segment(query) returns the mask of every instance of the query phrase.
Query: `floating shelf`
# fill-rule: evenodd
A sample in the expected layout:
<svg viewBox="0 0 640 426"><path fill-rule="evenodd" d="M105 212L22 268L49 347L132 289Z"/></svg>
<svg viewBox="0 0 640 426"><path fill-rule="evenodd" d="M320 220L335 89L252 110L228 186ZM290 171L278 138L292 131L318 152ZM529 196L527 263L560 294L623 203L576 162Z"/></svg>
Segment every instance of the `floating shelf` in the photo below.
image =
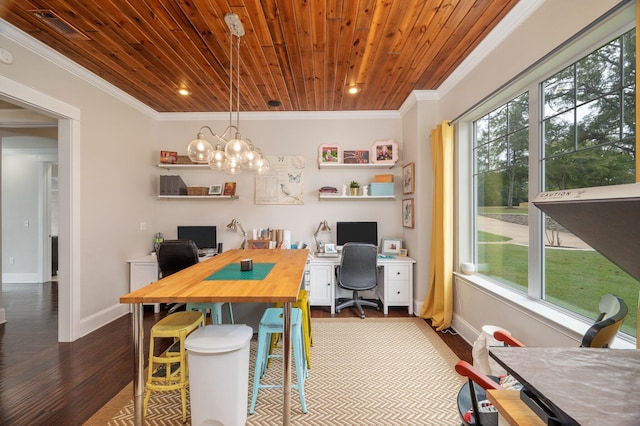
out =
<svg viewBox="0 0 640 426"><path fill-rule="evenodd" d="M240 198L236 195L235 196L213 195L195 196L181 195L159 195L158 198L161 199L190 199L213 200L223 200L236 199Z"/></svg>
<svg viewBox="0 0 640 426"><path fill-rule="evenodd" d="M329 194L319 194L319 199L330 200L356 200L360 201L367 200L393 200L397 198L393 195L383 196L374 196L368 195L348 196Z"/></svg>
<svg viewBox="0 0 640 426"><path fill-rule="evenodd" d="M388 164L390 163L346 163L320 163L318 166L319 169L391 169L395 167L396 163Z"/></svg>
<svg viewBox="0 0 640 426"><path fill-rule="evenodd" d="M171 170L169 169L210 169L209 165L207 164L172 164L160 163L156 166L163 169Z"/></svg>

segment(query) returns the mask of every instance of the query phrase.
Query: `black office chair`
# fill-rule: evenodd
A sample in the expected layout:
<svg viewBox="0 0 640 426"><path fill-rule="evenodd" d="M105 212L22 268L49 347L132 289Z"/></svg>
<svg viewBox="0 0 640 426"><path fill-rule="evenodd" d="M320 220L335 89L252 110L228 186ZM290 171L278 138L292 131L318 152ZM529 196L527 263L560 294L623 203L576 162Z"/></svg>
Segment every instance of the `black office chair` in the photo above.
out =
<svg viewBox="0 0 640 426"><path fill-rule="evenodd" d="M160 272L162 277L166 277L198 263L199 261L197 245L192 240L166 240L157 248L157 259ZM222 323L222 305L226 302L215 302L211 303L201 303L175 304L170 307L168 313L172 313L184 307L188 310L197 310L202 312L206 318L206 311L211 310L212 324L217 324ZM229 303L228 308L229 321L234 324L233 313L231 303Z"/></svg>
<svg viewBox="0 0 640 426"><path fill-rule="evenodd" d="M379 311L379 303L364 300L359 296L358 292L375 288L377 281L377 247L371 244L357 243L348 243L343 246L340 265L336 269L337 285L342 288L353 291L353 297L341 303L342 299L338 300L338 306L334 309L338 312L345 307L355 306L359 311L361 319L365 318L364 311L362 305L374 307Z"/></svg>
<svg viewBox="0 0 640 426"><path fill-rule="evenodd" d="M464 361L459 361L455 368L457 373L467 378L468 382L463 385L458 394L458 409L461 417L463 426L477 425L492 426L498 424L498 415L494 412L484 412L479 406L480 402L486 399L486 389L504 389L499 383L499 377L485 375L473 366ZM606 293L599 302L599 309L600 313L595 322L584 335L580 346L592 348L608 348L614 339L628 312L628 307L622 299L614 295ZM522 342L501 331L496 331L493 337L509 346L525 346Z"/></svg>

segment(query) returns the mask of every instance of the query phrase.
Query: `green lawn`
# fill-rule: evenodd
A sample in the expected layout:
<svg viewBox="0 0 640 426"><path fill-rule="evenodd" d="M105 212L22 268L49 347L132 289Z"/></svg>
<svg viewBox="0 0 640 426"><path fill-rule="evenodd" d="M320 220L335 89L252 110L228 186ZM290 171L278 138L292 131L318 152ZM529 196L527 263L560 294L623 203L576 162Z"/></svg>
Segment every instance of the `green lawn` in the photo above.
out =
<svg viewBox="0 0 640 426"><path fill-rule="evenodd" d="M637 332L637 312L640 283L595 251L546 249L545 292L547 301L594 319L597 314L599 300L604 293L612 293L622 298L628 306L629 311L622 328L625 333L636 336ZM523 246L508 244L479 244L479 271L500 280L519 290L526 292L528 276L527 266L528 248ZM496 241L495 237L490 233L485 241Z"/></svg>

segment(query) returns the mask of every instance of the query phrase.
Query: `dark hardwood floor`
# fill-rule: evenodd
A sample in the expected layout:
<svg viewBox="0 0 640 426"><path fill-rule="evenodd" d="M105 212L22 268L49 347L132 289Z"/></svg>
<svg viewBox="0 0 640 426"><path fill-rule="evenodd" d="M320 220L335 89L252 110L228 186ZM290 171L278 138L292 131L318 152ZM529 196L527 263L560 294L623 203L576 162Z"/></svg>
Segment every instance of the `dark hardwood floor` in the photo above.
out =
<svg viewBox="0 0 640 426"><path fill-rule="evenodd" d="M81 425L125 386L133 380L133 356L131 315L127 315L72 343L57 343L57 283L51 282L42 284L2 284L2 301L9 322L0 325L0 425ZM437 333L460 358L471 362L471 347L461 337L446 333ZM165 315L165 310L158 314L153 313L152 307L145 307L144 322L147 336L152 325ZM390 308L389 317L399 317L408 316L406 308ZM314 308L311 317L331 317L328 308ZM358 317L352 309L344 309L337 317ZM370 317L383 316L381 311L366 309L366 315ZM148 342L143 347L148 350Z"/></svg>

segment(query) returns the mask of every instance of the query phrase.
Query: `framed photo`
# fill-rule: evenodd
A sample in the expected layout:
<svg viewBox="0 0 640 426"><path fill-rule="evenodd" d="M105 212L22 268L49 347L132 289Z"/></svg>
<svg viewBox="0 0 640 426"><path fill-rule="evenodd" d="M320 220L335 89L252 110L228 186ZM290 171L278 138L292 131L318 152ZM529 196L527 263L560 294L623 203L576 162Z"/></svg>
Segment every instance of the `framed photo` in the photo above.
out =
<svg viewBox="0 0 640 426"><path fill-rule="evenodd" d="M209 188L208 194L211 195L221 195L223 192L223 185L221 184L212 184L214 185L210 185Z"/></svg>
<svg viewBox="0 0 640 426"><path fill-rule="evenodd" d="M337 250L336 245L331 243L332 244L325 244L324 247L324 252L327 253L337 253Z"/></svg>
<svg viewBox="0 0 640 426"><path fill-rule="evenodd" d="M224 186L223 195L226 196L235 196L236 190L236 182L225 182Z"/></svg>
<svg viewBox="0 0 640 426"><path fill-rule="evenodd" d="M402 202L402 215L403 227L414 228L414 199L404 199Z"/></svg>
<svg viewBox="0 0 640 426"><path fill-rule="evenodd" d="M369 164L369 158L370 152L367 150L345 150L343 153L343 163L348 164Z"/></svg>
<svg viewBox="0 0 640 426"><path fill-rule="evenodd" d="M167 164L175 164L177 161L177 152L173 151L160 151L160 163Z"/></svg>
<svg viewBox="0 0 640 426"><path fill-rule="evenodd" d="M400 249L399 256L405 257L408 256L408 250L404 248L402 249Z"/></svg>
<svg viewBox="0 0 640 426"><path fill-rule="evenodd" d="M395 141L391 140L378 140L380 141L375 141L371 148L371 162L381 164L393 164L397 162L398 158L398 147Z"/></svg>
<svg viewBox="0 0 640 426"><path fill-rule="evenodd" d="M392 238L383 238L381 242L381 254L388 255L399 255L400 251L402 248L402 239Z"/></svg>
<svg viewBox="0 0 640 426"><path fill-rule="evenodd" d="M342 153L341 148L337 145L321 145L319 148L318 160L319 164L339 164L342 160Z"/></svg>
<svg viewBox="0 0 640 426"><path fill-rule="evenodd" d="M415 171L415 166L414 162L411 162L402 167L402 178L403 194L413 194L415 190L415 181L414 177Z"/></svg>

